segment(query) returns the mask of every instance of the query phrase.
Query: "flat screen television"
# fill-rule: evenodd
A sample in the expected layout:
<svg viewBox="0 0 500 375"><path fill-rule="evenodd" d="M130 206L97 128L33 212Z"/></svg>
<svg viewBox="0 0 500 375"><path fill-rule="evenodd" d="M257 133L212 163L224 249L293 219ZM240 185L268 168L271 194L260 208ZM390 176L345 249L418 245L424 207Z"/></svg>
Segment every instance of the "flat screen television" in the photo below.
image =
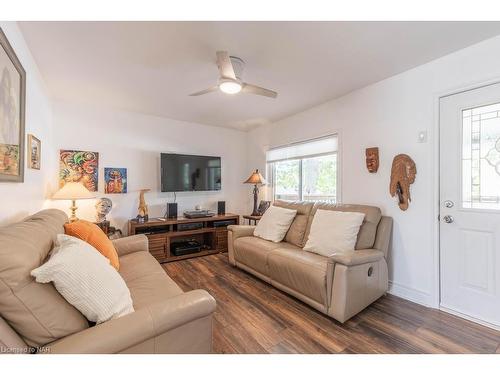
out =
<svg viewBox="0 0 500 375"><path fill-rule="evenodd" d="M221 190L221 158L212 156L185 155L181 154L161 153L161 192L168 192L197 191L214 191Z"/></svg>

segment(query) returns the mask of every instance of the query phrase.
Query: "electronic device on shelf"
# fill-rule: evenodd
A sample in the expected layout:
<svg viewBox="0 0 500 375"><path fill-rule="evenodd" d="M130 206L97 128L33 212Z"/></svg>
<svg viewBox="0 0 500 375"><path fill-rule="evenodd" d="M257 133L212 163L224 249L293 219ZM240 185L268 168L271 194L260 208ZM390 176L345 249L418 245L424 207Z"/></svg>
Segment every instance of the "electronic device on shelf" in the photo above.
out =
<svg viewBox="0 0 500 375"><path fill-rule="evenodd" d="M217 211L218 215L223 215L225 214L226 206L226 202L224 201L218 201L217 204Z"/></svg>
<svg viewBox="0 0 500 375"><path fill-rule="evenodd" d="M177 230L180 231L187 231L201 229L203 228L203 222L195 222L193 223L179 223L177 226Z"/></svg>
<svg viewBox="0 0 500 375"><path fill-rule="evenodd" d="M186 155L167 153L162 153L160 157L161 161L161 192L168 192L197 191L216 191L221 190L221 157L216 156Z"/></svg>
<svg viewBox="0 0 500 375"><path fill-rule="evenodd" d="M226 227L229 225L236 225L236 220L234 219L230 219L232 220L225 220L215 221L213 222L213 226L217 228L218 227Z"/></svg>
<svg viewBox="0 0 500 375"><path fill-rule="evenodd" d="M178 214L178 204L176 203L167 203L167 209L165 215L166 218L176 219Z"/></svg>
<svg viewBox="0 0 500 375"><path fill-rule="evenodd" d="M170 230L169 229L167 225L159 225L157 226L153 226L149 227L139 228L135 230L135 234L143 234L147 235L166 233Z"/></svg>
<svg viewBox="0 0 500 375"><path fill-rule="evenodd" d="M172 243L171 243L170 247L171 253L175 255L176 256L178 256L200 252L202 248L202 245L197 241L193 239L189 239L191 240L184 240Z"/></svg>
<svg viewBox="0 0 500 375"><path fill-rule="evenodd" d="M184 215L185 217L190 219L199 218L211 217L215 215L216 214L208 210L193 210L191 211L184 211Z"/></svg>

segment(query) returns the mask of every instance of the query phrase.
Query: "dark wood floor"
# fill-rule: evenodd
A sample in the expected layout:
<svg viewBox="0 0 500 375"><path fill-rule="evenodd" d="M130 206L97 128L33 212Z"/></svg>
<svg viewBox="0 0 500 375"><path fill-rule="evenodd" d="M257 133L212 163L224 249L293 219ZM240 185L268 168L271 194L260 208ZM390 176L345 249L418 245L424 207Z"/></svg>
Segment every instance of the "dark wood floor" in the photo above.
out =
<svg viewBox="0 0 500 375"><path fill-rule="evenodd" d="M243 271L229 265L225 253L164 264L165 271L186 291L199 288L207 290L218 301L214 322L214 352L219 353L500 353L500 332L476 324L437 310L427 308L391 295L382 298L343 325Z"/></svg>

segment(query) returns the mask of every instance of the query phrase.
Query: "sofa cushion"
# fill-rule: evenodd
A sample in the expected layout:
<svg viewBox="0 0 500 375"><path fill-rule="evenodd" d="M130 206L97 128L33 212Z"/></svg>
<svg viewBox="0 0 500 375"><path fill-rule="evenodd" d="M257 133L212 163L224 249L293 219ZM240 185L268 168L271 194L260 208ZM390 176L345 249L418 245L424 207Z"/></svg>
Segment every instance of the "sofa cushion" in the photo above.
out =
<svg viewBox="0 0 500 375"><path fill-rule="evenodd" d="M29 349L25 342L21 338L7 323L1 316L0 319L0 353L12 353L16 354L30 353Z"/></svg>
<svg viewBox="0 0 500 375"><path fill-rule="evenodd" d="M64 224L65 234L78 238L88 243L100 252L103 256L107 258L112 266L117 270L119 270L119 262L117 252L112 242L111 241L100 227L93 223L85 220L78 220L71 223Z"/></svg>
<svg viewBox="0 0 500 375"><path fill-rule="evenodd" d="M234 253L236 261L245 265L264 275L268 276L267 258L270 251L278 247L295 248L295 246L285 242L277 243L265 240L257 237L250 236L248 237L243 237L237 238L234 242Z"/></svg>
<svg viewBox="0 0 500 375"><path fill-rule="evenodd" d="M0 314L15 331L31 346L41 346L57 339L88 328L88 323L84 316L61 296L52 284L40 284L35 282L34 278L30 275L31 271L44 263L53 247L56 236L65 232L63 226L67 220L67 216L63 211L52 209L42 211L28 218L21 222L0 228Z"/></svg>
<svg viewBox="0 0 500 375"><path fill-rule="evenodd" d="M267 262L268 252L280 246L280 243L276 243L256 237L250 236L248 237L243 237L237 238L234 242L234 255L236 262L246 265L264 275L268 275Z"/></svg>
<svg viewBox="0 0 500 375"><path fill-rule="evenodd" d="M327 277L328 259L320 255L304 251L297 247L295 248L277 248L271 251L268 257L268 261L269 275L272 280L300 293L327 307Z"/></svg>
<svg viewBox="0 0 500 375"><path fill-rule="evenodd" d="M253 234L255 236L277 243L282 242L290 226L296 215L296 210L287 209L275 206L271 206L266 211L258 222Z"/></svg>
<svg viewBox="0 0 500 375"><path fill-rule="evenodd" d="M353 251L357 240L357 236L365 215L363 213L326 210L318 209L314 216L307 242L303 249L321 255L328 257L335 254Z"/></svg>
<svg viewBox="0 0 500 375"><path fill-rule="evenodd" d="M57 237L57 247L53 250L49 260L31 272L38 283L53 283L58 291L70 304L74 306L90 321L99 324L134 312L130 292L123 279L112 265L110 265L109 260L88 243L78 238L60 233Z"/></svg>
<svg viewBox="0 0 500 375"><path fill-rule="evenodd" d="M380 208L372 206L362 205L346 204L338 205L318 202L314 206L312 213L312 218L318 209L327 210L331 210L349 212L357 212L364 213L365 217L358 233L355 249L368 249L373 247L375 240L377 228L382 216ZM312 221L310 219L306 233L306 240L308 238Z"/></svg>
<svg viewBox="0 0 500 375"><path fill-rule="evenodd" d="M134 307L137 310L155 303L183 293L179 286L168 276L162 267L157 261L149 252L141 251L125 255L120 258L120 273L128 287L130 291Z"/></svg>
<svg viewBox="0 0 500 375"><path fill-rule="evenodd" d="M296 246L303 247L306 241L305 235L308 225L310 219L310 215L314 204L313 202L295 201L289 201L277 200L274 202L274 206L291 209L298 211L285 237L285 241L292 244Z"/></svg>

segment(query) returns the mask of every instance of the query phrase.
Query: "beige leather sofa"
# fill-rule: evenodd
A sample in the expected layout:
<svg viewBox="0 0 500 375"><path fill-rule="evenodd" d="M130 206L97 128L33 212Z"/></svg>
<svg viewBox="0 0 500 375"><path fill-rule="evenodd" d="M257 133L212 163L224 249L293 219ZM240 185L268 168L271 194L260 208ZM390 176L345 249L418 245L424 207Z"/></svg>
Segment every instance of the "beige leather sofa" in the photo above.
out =
<svg viewBox="0 0 500 375"><path fill-rule="evenodd" d="M65 301L52 284L38 284L30 275L30 271L39 266L47 259L57 233L64 233L63 225L68 219L64 212L54 209L41 211L19 223L0 228L0 353L210 353L212 343L212 316L216 305L215 301L206 291L196 290L185 293L171 280L148 250L147 238L142 235L127 237L113 241L120 259L120 272L131 292L135 312L117 319L93 326L72 306Z"/></svg>
<svg viewBox="0 0 500 375"><path fill-rule="evenodd" d="M380 208L361 205L336 205L321 203L276 201L273 205L297 210L297 214L283 242L275 243L253 236L255 227L243 225L229 227L229 259L230 263L252 274L343 323L383 295L388 290L388 273L386 260L392 231L392 218L381 215ZM302 250L307 240L313 217L318 209L360 212L365 213L365 218L358 235L354 252L326 257Z"/></svg>

